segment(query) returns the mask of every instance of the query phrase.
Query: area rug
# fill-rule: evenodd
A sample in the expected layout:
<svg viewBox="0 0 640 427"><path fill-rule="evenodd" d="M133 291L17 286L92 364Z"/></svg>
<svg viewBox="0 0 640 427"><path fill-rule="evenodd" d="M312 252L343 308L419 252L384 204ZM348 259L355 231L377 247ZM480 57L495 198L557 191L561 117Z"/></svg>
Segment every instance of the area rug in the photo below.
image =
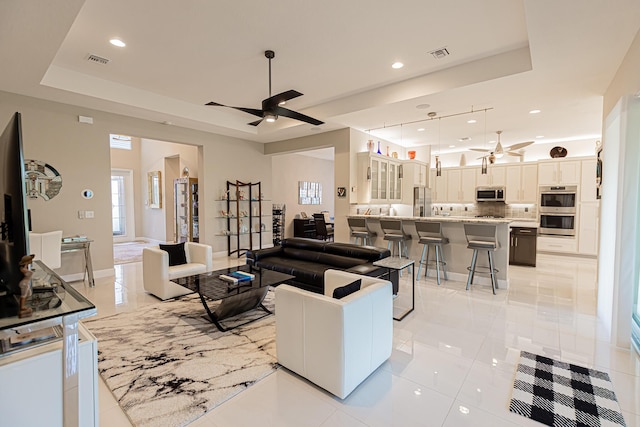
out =
<svg viewBox="0 0 640 427"><path fill-rule="evenodd" d="M132 242L117 243L113 245L114 257L114 264L120 264L138 262L142 262L142 252L144 247L157 246L157 243L144 240L137 240Z"/></svg>
<svg viewBox="0 0 640 427"><path fill-rule="evenodd" d="M144 307L134 312L122 313L84 323L98 339L98 369L103 379L134 426L172 427L186 425L276 370L275 341L275 316L269 316L227 332L221 332L211 323L203 317L204 309L197 295L189 295L175 300ZM263 310L254 310L224 321L224 325L228 327L265 315ZM274 308L274 293L270 290L263 304L270 309Z"/></svg>
<svg viewBox="0 0 640 427"><path fill-rule="evenodd" d="M610 380L607 373L559 361L546 357L522 351L514 382L510 411L529 418L549 426L574 426L578 427L613 426L626 426Z"/></svg>

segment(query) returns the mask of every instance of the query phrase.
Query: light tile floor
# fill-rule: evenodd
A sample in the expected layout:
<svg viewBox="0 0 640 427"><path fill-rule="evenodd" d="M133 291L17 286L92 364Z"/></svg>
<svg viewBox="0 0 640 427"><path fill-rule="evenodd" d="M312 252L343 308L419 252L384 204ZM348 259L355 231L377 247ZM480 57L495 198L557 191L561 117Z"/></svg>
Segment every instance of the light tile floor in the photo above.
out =
<svg viewBox="0 0 640 427"><path fill-rule="evenodd" d="M465 283L449 281L438 287L433 278L421 279L416 285L416 310L401 322L394 322L394 350L390 358L343 402L296 375L281 369L192 423L191 427L291 426L330 427L399 426L537 426L541 425L507 411L520 350L525 350L609 372L628 427L640 427L640 359L634 352L610 346L607 335L595 316L597 291L595 260L539 254L537 268L510 266L511 287L492 296L490 288L481 286L465 291ZM139 308L159 301L142 290L142 263L116 265L116 278L98 280L95 288L76 285L97 307L99 317ZM99 391L101 425L111 427L131 426L129 421L101 380ZM395 304L408 302L410 278L405 274L402 279L400 295ZM215 269L245 262L234 258L215 258Z"/></svg>

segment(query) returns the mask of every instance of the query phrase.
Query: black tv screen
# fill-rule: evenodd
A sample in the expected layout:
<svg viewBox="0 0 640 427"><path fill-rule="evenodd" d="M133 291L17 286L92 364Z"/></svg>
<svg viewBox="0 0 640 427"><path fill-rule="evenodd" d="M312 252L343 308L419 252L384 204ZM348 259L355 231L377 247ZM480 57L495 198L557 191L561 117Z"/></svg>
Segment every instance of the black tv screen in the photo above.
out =
<svg viewBox="0 0 640 427"><path fill-rule="evenodd" d="M22 274L19 269L19 263L22 257L28 254L28 224L25 193L25 173L22 147L21 118L20 113L15 113L11 119L0 137L0 318L14 316L18 313L19 303L16 295L20 294L19 282L22 278Z"/></svg>

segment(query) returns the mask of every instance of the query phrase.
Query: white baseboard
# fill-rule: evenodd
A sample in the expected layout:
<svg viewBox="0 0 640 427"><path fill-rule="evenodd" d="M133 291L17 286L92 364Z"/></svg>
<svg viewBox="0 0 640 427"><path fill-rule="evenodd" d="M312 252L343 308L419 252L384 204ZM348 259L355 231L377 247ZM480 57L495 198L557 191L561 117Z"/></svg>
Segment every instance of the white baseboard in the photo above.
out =
<svg viewBox="0 0 640 427"><path fill-rule="evenodd" d="M115 277L115 268L108 268L110 269L97 270L93 272L94 280L107 277ZM85 278L86 274L82 273L75 273L72 274L61 276L64 281L69 283L72 282L81 281Z"/></svg>

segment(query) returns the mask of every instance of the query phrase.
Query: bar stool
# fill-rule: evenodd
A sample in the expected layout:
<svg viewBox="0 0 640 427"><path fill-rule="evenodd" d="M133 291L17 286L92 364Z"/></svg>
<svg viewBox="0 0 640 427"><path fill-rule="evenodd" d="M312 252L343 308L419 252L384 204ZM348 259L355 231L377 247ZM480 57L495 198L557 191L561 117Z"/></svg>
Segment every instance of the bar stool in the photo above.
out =
<svg viewBox="0 0 640 427"><path fill-rule="evenodd" d="M360 244L364 246L368 245L372 245L372 238L377 236L377 232L370 230L366 218L352 218L347 218L348 222L351 232L351 237L355 238L355 242L357 245L360 238Z"/></svg>
<svg viewBox="0 0 640 427"><path fill-rule="evenodd" d="M464 224L465 235L468 243L467 249L473 249L473 254L471 264L468 268L469 272L466 289L469 290L474 278L476 268L481 268L488 269L490 275L493 293L496 294L497 280L495 274L498 270L494 268L494 262L493 253L501 247L497 239L497 225L485 224ZM478 251L487 251L488 254L489 266L487 267L476 266Z"/></svg>
<svg viewBox="0 0 640 427"><path fill-rule="evenodd" d="M384 235L384 240L388 240L388 247L391 251L391 256L394 256L395 250L395 243L398 243L398 257L404 257L408 259L408 250L406 242L412 238L411 235L405 233L402 224L402 220L396 219L380 219L380 225Z"/></svg>
<svg viewBox="0 0 640 427"><path fill-rule="evenodd" d="M424 245L417 274L417 279L419 281L422 265L425 265L425 277L428 277L428 268L430 248L433 244L435 251L435 261L438 285L440 285L440 265L444 274L444 279L448 280L442 245L449 243L449 239L442 234L442 224L438 222L424 221L415 221L416 232L419 238L419 243ZM425 258L426 251L426 260Z"/></svg>

